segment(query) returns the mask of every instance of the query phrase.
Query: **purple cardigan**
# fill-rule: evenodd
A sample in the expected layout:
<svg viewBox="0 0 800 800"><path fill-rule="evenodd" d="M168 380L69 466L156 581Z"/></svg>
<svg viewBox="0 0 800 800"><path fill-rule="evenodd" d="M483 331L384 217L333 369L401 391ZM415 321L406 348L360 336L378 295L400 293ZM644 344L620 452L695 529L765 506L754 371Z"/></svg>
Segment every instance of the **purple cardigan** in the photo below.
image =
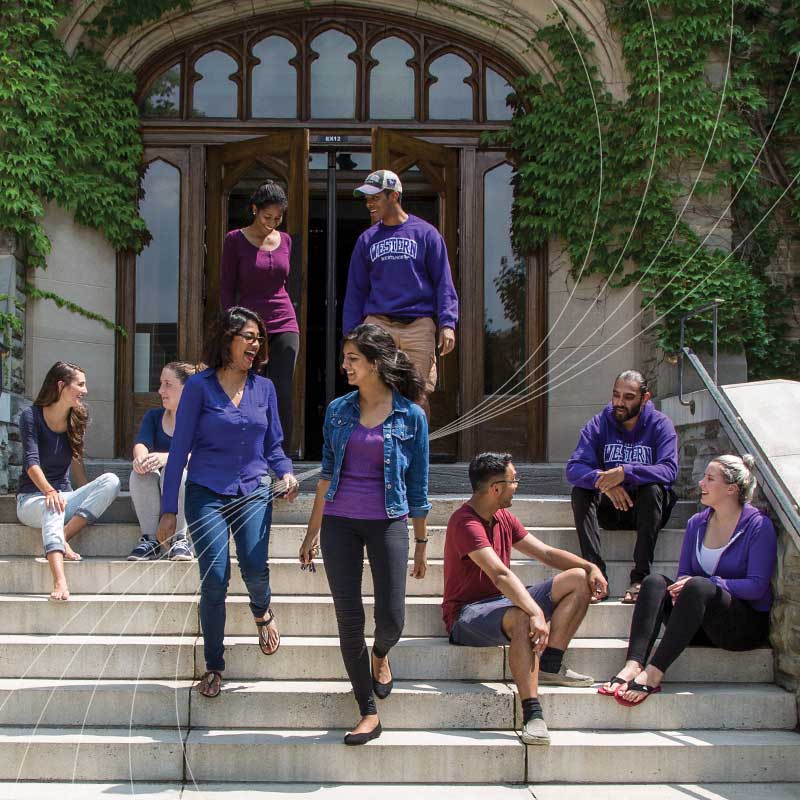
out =
<svg viewBox="0 0 800 800"><path fill-rule="evenodd" d="M733 535L721 555L714 574L710 576L703 570L698 559L699 549L704 540L708 522L713 510L708 508L693 516L688 522L680 556L678 576L709 576L712 582L738 599L745 601L756 611L768 611L772 605L773 595L770 583L777 561L777 539L774 527L770 519L750 504L745 504Z"/></svg>

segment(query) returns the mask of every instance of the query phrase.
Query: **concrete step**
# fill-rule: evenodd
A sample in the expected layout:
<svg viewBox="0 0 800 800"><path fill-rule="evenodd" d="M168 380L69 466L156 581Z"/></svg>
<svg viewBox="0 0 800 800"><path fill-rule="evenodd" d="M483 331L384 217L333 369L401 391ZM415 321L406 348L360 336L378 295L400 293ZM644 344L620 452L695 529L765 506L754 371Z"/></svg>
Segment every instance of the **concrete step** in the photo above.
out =
<svg viewBox="0 0 800 800"><path fill-rule="evenodd" d="M237 728L342 728L352 724L357 714L349 681L229 681L224 684L222 702L215 703L194 692L190 701L191 681L113 680L0 679L0 725L31 726L114 726L125 720L135 727L164 727ZM611 730L708 729L794 729L796 722L795 697L777 687L758 684L668 684L664 691L634 711L598 694L595 688L542 687L540 694L545 716L550 730L606 728ZM519 726L522 718L511 683L433 680L429 681L397 681L392 695L380 704L381 721L386 729L486 729L509 730Z"/></svg>
<svg viewBox="0 0 800 800"><path fill-rule="evenodd" d="M524 525L551 527L572 527L574 522L569 497L562 495L516 495L511 509ZM313 503L314 494L304 492L292 503L280 499L275 501L273 524L307 524ZM427 518L430 525L446 525L451 514L467 500L469 493L431 495L432 510ZM121 493L102 517L102 522L109 523L114 522L135 523L136 519L128 493ZM698 504L693 501L679 501L673 511L670 520L670 527L682 529L690 516L698 511ZM0 495L0 522L9 523L17 522L14 495Z"/></svg>
<svg viewBox="0 0 800 800"><path fill-rule="evenodd" d="M167 561L131 562L111 559L86 557L80 562L70 562L64 565L71 592L78 594L149 594L195 594L199 587L199 571L196 563ZM49 593L53 585L48 562L43 558L9 557L0 559L0 594ZM270 558L270 584L273 592L282 595L319 595L329 593L329 588L322 559L318 560L315 573L302 571L296 558ZM427 572L423 580L407 577L407 595L412 596L441 597L443 585L443 560L429 558ZM517 576L528 586L542 581L558 572L535 561L515 559L511 561L511 566ZM629 583L630 562L607 562L611 598L620 597ZM230 594L244 594L246 590L240 575L236 559L232 559ZM676 575L678 562L654 562L652 571L672 576ZM371 572L365 562L362 591L367 595L374 593Z"/></svg>
<svg viewBox="0 0 800 800"><path fill-rule="evenodd" d="M735 781L800 781L800 734L793 731L708 731L684 729L618 732L603 730L575 730L553 731L549 747L528 747L527 779L530 783L565 782L585 783L623 782L646 783Z"/></svg>
<svg viewBox="0 0 800 800"><path fill-rule="evenodd" d="M3 632L9 634L78 634L115 635L120 629L120 617L123 621L128 635L199 635L198 596L191 595L72 595L69 603L50 603L45 595L12 595L0 595L0 616ZM282 634L294 636L331 636L337 634L337 625L331 596L273 596L271 603ZM633 606L608 601L590 607L577 635L587 638L628 637ZM404 635L409 636L446 636L446 631L442 620L440 597L407 597ZM226 629L230 635L247 636L253 632L253 620L247 596L236 595L228 597ZM372 597L364 597L366 619L373 620L374 606Z"/></svg>
<svg viewBox="0 0 800 800"><path fill-rule="evenodd" d="M639 800L733 800L796 800L800 795L800 783L716 783L632 784L565 784L531 785L529 789L535 800L585 800L588 796L593 800L618 800L629 797ZM214 789L208 786L208 796L214 798ZM270 797L268 792L264 797Z"/></svg>
<svg viewBox="0 0 800 800"><path fill-rule="evenodd" d="M104 780L125 781L132 779L147 781L181 781L183 777L183 758L182 739L186 733L165 729L131 729L124 727L87 729L83 731L72 728L11 728L0 728L0 780L87 781Z"/></svg>
<svg viewBox="0 0 800 800"><path fill-rule="evenodd" d="M107 524L100 523L73 540L74 548L84 556L98 556L125 559L138 542L141 534L139 525L127 523ZM41 537L38 530L14 523L0 523L0 554L7 556L15 555L42 556ZM269 552L272 557L296 558L306 531L306 525L272 525ZM609 561L631 561L635 542L635 533L631 531L609 531L602 534L603 556ZM540 527L528 526L529 531L546 544L579 554L578 538L574 528ZM666 529L660 532L656 549L656 561L678 561L684 530ZM429 539L428 558L442 558L446 526L428 526ZM409 555L413 555L413 542L409 541ZM235 551L231 542L231 552Z"/></svg>
<svg viewBox="0 0 800 800"><path fill-rule="evenodd" d="M12 678L113 679L155 679L186 680L203 672L202 640L192 636L67 636L1 635L0 640L0 675ZM270 657L261 654L255 635L247 637L225 637L227 680L279 679L310 680L342 680L346 678L337 637L283 637L279 651ZM402 638L390 656L396 679L419 680L510 680L505 647L473 648L452 646L446 638ZM772 651L766 648L738 653L694 646L686 650L669 670L670 681L739 683L771 682L773 677ZM571 668L604 681L623 664L628 642L622 639L574 639L566 657ZM125 633L123 620L119 632Z"/></svg>

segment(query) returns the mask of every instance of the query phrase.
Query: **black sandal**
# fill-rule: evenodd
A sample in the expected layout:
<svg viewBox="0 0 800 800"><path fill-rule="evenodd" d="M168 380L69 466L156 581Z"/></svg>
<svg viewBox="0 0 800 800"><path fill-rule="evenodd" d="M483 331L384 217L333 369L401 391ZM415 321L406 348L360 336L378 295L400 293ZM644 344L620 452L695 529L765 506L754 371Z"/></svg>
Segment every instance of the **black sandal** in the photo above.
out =
<svg viewBox="0 0 800 800"><path fill-rule="evenodd" d="M218 697L221 691L222 674L218 671L214 670L208 670L203 675L196 687L200 694L207 698L214 698Z"/></svg>
<svg viewBox="0 0 800 800"><path fill-rule="evenodd" d="M617 675L605 682L611 685L611 689L606 689L604 684L599 687L597 691L599 695L610 696L614 696L616 692L614 686L624 684L629 682Z"/></svg>
<svg viewBox="0 0 800 800"><path fill-rule="evenodd" d="M274 622L275 616L271 608L269 608L267 617L261 621L256 621L256 625L258 630L259 645L263 654L268 655L273 655L279 648L281 639L279 631L275 630L278 636L278 640L274 648L270 648L269 641L269 635L268 626Z"/></svg>

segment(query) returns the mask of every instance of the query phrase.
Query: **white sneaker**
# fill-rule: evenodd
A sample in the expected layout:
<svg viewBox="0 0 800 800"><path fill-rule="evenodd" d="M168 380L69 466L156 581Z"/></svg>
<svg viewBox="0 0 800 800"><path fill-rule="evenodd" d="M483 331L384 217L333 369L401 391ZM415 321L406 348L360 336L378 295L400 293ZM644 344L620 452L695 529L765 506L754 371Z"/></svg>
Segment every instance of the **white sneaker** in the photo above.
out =
<svg viewBox="0 0 800 800"><path fill-rule="evenodd" d="M546 724L544 720L540 718L533 718L524 724L521 733L521 738L523 743L533 745L546 745L550 744L550 735Z"/></svg>
<svg viewBox="0 0 800 800"><path fill-rule="evenodd" d="M563 664L557 673L542 671L539 672L539 685L552 685L568 687L588 687L593 685L594 679L590 676L581 674L567 667Z"/></svg>

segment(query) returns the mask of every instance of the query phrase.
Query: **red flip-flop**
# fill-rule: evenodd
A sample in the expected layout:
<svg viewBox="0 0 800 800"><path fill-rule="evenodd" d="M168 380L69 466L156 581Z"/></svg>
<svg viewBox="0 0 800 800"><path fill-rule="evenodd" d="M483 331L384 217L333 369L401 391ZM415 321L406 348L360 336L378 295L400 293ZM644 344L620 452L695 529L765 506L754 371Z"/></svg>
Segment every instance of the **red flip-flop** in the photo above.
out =
<svg viewBox="0 0 800 800"><path fill-rule="evenodd" d="M631 690L644 693L645 697L638 701L630 701L623 698L620 691L621 686L616 689L614 695L617 702L623 706L630 707L641 705L651 695L661 692L661 685L654 687L638 683L634 680L627 684L625 691Z"/></svg>
<svg viewBox="0 0 800 800"><path fill-rule="evenodd" d="M597 689L597 693L604 696L615 696L616 692L616 686L629 683L617 675L605 682L611 684L611 689L606 689L604 684Z"/></svg>

